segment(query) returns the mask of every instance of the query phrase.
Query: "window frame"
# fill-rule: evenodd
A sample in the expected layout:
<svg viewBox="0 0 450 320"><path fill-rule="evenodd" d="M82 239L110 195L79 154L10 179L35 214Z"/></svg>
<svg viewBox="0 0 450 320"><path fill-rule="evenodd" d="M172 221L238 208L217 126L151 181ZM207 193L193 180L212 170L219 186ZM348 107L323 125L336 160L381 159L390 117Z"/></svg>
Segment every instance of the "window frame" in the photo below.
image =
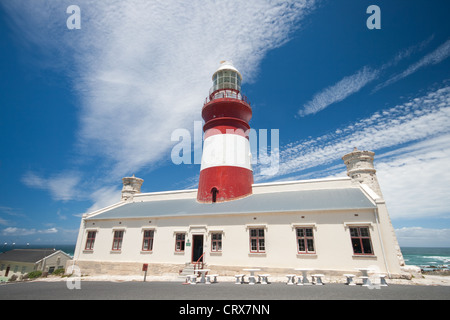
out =
<svg viewBox="0 0 450 320"><path fill-rule="evenodd" d="M297 253L300 254L316 254L316 247L314 239L314 232L313 227L295 227L295 231L297 248ZM309 250L308 245L308 240L312 240L312 245L314 250ZM300 245L299 241L303 241L304 246L305 250L303 251L300 250ZM312 234L311 236L307 236L307 234L306 229L310 229ZM299 229L303 230L303 236L299 236L298 231Z"/></svg>
<svg viewBox="0 0 450 320"><path fill-rule="evenodd" d="M353 254L359 256L373 256L374 254L373 245L371 239L370 229L369 226L350 226L349 229ZM359 245L361 249L361 253L359 253L355 252L355 244L354 240L359 242ZM368 240L368 244L366 241L366 245L369 244L370 246L370 252L366 253L364 241L362 240ZM368 236L363 236L361 232L361 229L366 229L367 231ZM356 236L352 235L352 229L357 230L357 234Z"/></svg>
<svg viewBox="0 0 450 320"><path fill-rule="evenodd" d="M249 245L250 253L266 253L266 245L265 232L265 228L263 227L251 227L253 228L249 228ZM253 250L252 241L253 240L257 241L256 242L256 250ZM261 245L260 241L262 240L263 242L263 249L261 249ZM256 231L256 235L254 236L252 235L252 231ZM263 232L263 236L259 235L261 230Z"/></svg>
<svg viewBox="0 0 450 320"><path fill-rule="evenodd" d="M141 251L150 252L154 251L153 250L154 240L154 234L155 230L153 229L144 229L143 232L143 238L142 242ZM147 241L148 239L148 247L146 248L144 247L146 239ZM150 236L146 236L146 232L150 232Z"/></svg>
<svg viewBox="0 0 450 320"><path fill-rule="evenodd" d="M181 232L177 232L176 234L175 232L175 252L179 253L184 252L185 252L186 244L186 233ZM182 239L178 239L178 236L182 236ZM180 244L179 246L177 245Z"/></svg>
<svg viewBox="0 0 450 320"><path fill-rule="evenodd" d="M117 252L121 251L122 247L123 240L124 236L124 230L113 230L114 233L113 238L112 249L110 250ZM116 236L119 232L120 236Z"/></svg>
<svg viewBox="0 0 450 320"><path fill-rule="evenodd" d="M212 232L211 235L211 252L222 252L223 247L222 244L222 232ZM214 236L220 236L220 239L214 239Z"/></svg>
<svg viewBox="0 0 450 320"><path fill-rule="evenodd" d="M84 250L93 251L95 242L96 236L97 231L95 230L88 230L87 233L86 239L85 246ZM93 234L93 238L92 236L89 236ZM89 247L88 245L89 243Z"/></svg>

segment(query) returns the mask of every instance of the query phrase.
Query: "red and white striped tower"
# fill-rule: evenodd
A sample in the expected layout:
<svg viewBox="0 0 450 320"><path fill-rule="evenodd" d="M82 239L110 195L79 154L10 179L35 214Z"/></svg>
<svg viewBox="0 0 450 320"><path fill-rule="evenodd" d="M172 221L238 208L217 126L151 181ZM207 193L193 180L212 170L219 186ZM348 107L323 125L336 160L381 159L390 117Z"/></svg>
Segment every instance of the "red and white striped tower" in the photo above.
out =
<svg viewBox="0 0 450 320"><path fill-rule="evenodd" d="M250 127L249 122L252 116L252 111L250 105L245 96L240 93L242 77L238 70L229 61L222 61L220 66L212 76L213 86L202 110L202 116L205 122L203 129L205 133L197 200L203 203L222 202L241 198L252 194L253 174L251 166L251 154L248 136Z"/></svg>

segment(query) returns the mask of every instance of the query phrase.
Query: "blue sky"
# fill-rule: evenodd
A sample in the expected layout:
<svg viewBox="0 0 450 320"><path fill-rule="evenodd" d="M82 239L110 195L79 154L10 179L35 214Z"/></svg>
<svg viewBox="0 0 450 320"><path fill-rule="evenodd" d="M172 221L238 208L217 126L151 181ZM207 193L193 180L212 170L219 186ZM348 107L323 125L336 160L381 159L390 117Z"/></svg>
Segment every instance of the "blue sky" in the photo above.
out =
<svg viewBox="0 0 450 320"><path fill-rule="evenodd" d="M187 6L185 1L95 1L5 0L0 3L0 148L0 243L58 244L75 242L82 214L119 201L122 177L134 174L144 180L142 192L196 188L200 164L173 164L170 151L177 144L170 139L174 130L182 128L193 132L195 121L201 121L201 108L211 85L211 76L221 60L230 59L244 76L243 91L251 101L253 110L252 129L279 129L279 166L273 171L259 161L254 167L255 182L264 182L346 176L341 157L355 148L375 151L377 173L400 246L450 246L450 173L448 159L450 155L450 41L449 2L423 0L401 1L320 0L288 1L192 1ZM66 8L74 3L81 8L81 29L68 30ZM366 22L370 15L366 11L371 4L381 9L381 29L367 29Z"/></svg>

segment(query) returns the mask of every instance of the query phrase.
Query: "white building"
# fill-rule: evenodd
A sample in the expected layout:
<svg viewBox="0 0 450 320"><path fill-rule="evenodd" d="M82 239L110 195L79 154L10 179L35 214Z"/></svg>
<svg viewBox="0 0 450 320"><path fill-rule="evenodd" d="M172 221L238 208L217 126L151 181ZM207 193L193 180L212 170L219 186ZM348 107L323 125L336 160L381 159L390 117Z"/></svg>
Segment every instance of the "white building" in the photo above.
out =
<svg viewBox="0 0 450 320"><path fill-rule="evenodd" d="M124 179L122 202L83 216L78 237L74 259L84 274L135 274L140 272L144 263L149 265L149 272L154 274L177 273L188 263L196 262L201 257L208 268L222 275L233 275L246 267L260 267L273 274L285 274L294 268L307 267L331 274L355 273L355 268L374 267L392 277L406 276L402 272L403 259L373 167L373 152L355 150L344 157L350 177L260 184L254 184L252 196L237 200L220 203L204 204L196 202L197 190L189 190L149 193L139 193L142 180L134 177ZM135 193L130 192L130 180L136 185Z"/></svg>
<svg viewBox="0 0 450 320"><path fill-rule="evenodd" d="M296 268L310 268L329 274L355 273L355 268L372 267L391 277L405 276L401 269L404 263L376 175L373 163L374 152L354 150L343 157L349 177L342 178L258 184L253 184L251 167L247 165L231 164L220 158L203 165L200 177L199 190L141 193L142 178L124 177L121 201L109 207L83 215L73 261L79 266L83 274L124 273L135 274L141 272L143 264L148 264L148 272L154 274L177 273L190 263L203 262L211 271L220 275L233 275L249 267L259 267L273 275L291 273ZM213 75L214 86L202 111L206 130L205 135L219 150L225 146L220 133L226 129L248 129L252 109L240 91L241 74L229 63L224 63ZM242 131L238 134L222 134L228 138L237 137L242 140L246 138ZM215 129L214 135L209 133L206 128Z"/></svg>
<svg viewBox="0 0 450 320"><path fill-rule="evenodd" d="M0 254L0 279L8 279L14 276L18 277L20 279L25 275L33 271L37 271L37 270L51 274L58 269L64 268L68 261L71 261L71 257L67 254L60 250L52 249L15 249L1 253Z"/></svg>

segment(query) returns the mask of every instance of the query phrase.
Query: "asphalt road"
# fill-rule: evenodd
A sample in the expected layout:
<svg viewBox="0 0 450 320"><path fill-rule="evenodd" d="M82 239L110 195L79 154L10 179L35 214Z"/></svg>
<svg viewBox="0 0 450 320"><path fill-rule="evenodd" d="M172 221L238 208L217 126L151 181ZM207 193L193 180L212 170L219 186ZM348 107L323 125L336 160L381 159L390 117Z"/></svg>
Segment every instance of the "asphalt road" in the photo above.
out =
<svg viewBox="0 0 450 320"><path fill-rule="evenodd" d="M403 285L390 285L386 287L369 289L361 286L349 286L342 284L326 284L322 286L291 286L281 283L247 285L249 284L236 285L230 282L207 285L203 284L191 285L185 285L180 282L107 282L83 281L79 282L79 288L69 289L66 281L50 282L41 282L35 281L0 284L0 301L5 300L178 300L182 301L191 300L255 301L266 300L450 300L450 286L425 286Z"/></svg>

